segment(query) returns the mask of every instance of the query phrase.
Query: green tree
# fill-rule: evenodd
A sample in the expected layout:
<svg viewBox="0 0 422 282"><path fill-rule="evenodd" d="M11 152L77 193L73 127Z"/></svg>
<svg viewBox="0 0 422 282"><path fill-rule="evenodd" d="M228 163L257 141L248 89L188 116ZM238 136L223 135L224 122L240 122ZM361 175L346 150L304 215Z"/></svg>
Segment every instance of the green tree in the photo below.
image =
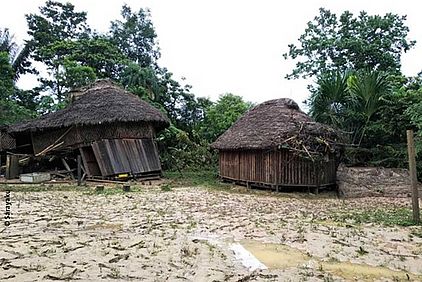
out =
<svg viewBox="0 0 422 282"><path fill-rule="evenodd" d="M407 167L406 133L406 129L412 128L417 131L419 129L414 115L418 113L417 105L422 103L422 90L420 82L414 78L407 78L401 75L388 77L392 91L383 96L383 102L376 112L367 124L364 138L360 147L353 150L349 149L350 163L354 163L365 164L388 167ZM417 148L421 149L422 147L419 139L416 139ZM418 169L419 177L422 177L422 165ZM422 160L422 156L420 154L417 161Z"/></svg>
<svg viewBox="0 0 422 282"><path fill-rule="evenodd" d="M31 63L29 59L30 54L31 50L31 44L25 44L23 48L19 48L19 47L14 40L13 35L10 34L9 30L6 28L0 31L0 52L5 52L8 54L9 58L13 71L13 80L17 81L22 74L27 73L36 73L36 71L31 67Z"/></svg>
<svg viewBox="0 0 422 282"><path fill-rule="evenodd" d="M212 105L206 110L204 120L200 128L200 132L204 139L210 142L214 141L223 133L246 112L254 105L249 102L245 102L242 97L227 93L228 94L221 95L216 103Z"/></svg>
<svg viewBox="0 0 422 282"><path fill-rule="evenodd" d="M310 97L306 102L309 106L310 110L309 111L310 115L316 120L320 122L332 125L339 128L343 128L348 117L350 109L352 109L356 100L352 94L351 96L348 90L347 82L351 73L350 71L342 72L336 71L332 72L326 73L318 77L316 90L312 93Z"/></svg>
<svg viewBox="0 0 422 282"><path fill-rule="evenodd" d="M332 125L342 130L351 134L351 143L359 145L362 143L368 125L371 120L383 105L391 101L385 98L391 94L391 87L389 77L385 72L361 70L356 72L348 71L342 73L338 72L323 74L317 81L317 87L307 102L309 106L311 116L317 121Z"/></svg>
<svg viewBox="0 0 422 282"><path fill-rule="evenodd" d="M363 114L365 118L365 121L362 127L358 145L362 143L363 138L365 134L366 128L370 120L374 115L386 101L385 97L391 93L391 86L386 73L375 71L362 70L355 75L350 76L348 80L348 88L352 96L356 97L358 102L356 106L357 111Z"/></svg>
<svg viewBox="0 0 422 282"><path fill-rule="evenodd" d="M109 38L99 35L94 35L90 38L77 40L74 48L68 58L70 60L77 61L80 65L92 68L98 78L110 78L118 80L122 71L129 61L127 57L118 49Z"/></svg>
<svg viewBox="0 0 422 282"><path fill-rule="evenodd" d="M160 55L156 42L157 35L151 19L150 10L141 8L137 13L132 12L129 6L125 5L122 7L121 14L124 21L116 20L111 22L110 36L114 43L129 59L143 67L148 67L153 65Z"/></svg>
<svg viewBox="0 0 422 282"><path fill-rule="evenodd" d="M40 102L43 106L39 109L48 110L48 105L58 104L59 109L67 103L67 94L70 88L81 86L97 78L109 78L118 79L122 70L128 61L126 57L110 38L99 34L92 33L87 23L87 12L77 12L71 3L64 4L50 0L46 2L45 6L40 7L40 14L33 14L27 15L27 19L31 38L28 42L33 48L32 56L35 60L45 64L48 75L40 78L41 86L40 90L49 93L52 97L44 96Z"/></svg>
<svg viewBox="0 0 422 282"><path fill-rule="evenodd" d="M66 89L62 82L64 67L64 62L74 49L75 41L80 39L89 38L90 30L87 23L86 12L76 12L74 5L68 2L64 4L56 1L48 0L44 6L40 7L40 14L32 14L26 15L29 30L28 33L31 38L26 43L32 47L31 57L36 61L44 63L47 69L48 76L38 78L42 85L42 89L55 95L59 103L64 102Z"/></svg>
<svg viewBox="0 0 422 282"><path fill-rule="evenodd" d="M155 70L149 67L142 67L136 63L130 62L124 69L120 77L120 82L132 92L135 93L142 98L147 99L153 101L157 100L160 95L163 95L162 90L160 86L160 82Z"/></svg>
<svg viewBox="0 0 422 282"><path fill-rule="evenodd" d="M75 40L84 38L88 38L91 31L87 23L87 12L75 12L75 6L69 2L64 4L57 1L48 0L44 5L39 8L41 14L32 14L26 15L27 22L29 30L28 33L31 37L30 41L34 44L35 51L34 54L34 58L41 61L46 60L45 56L42 54L43 48L58 41L67 40Z"/></svg>
<svg viewBox="0 0 422 282"><path fill-rule="evenodd" d="M283 54L285 59L290 58L297 61L295 69L285 78L305 78L323 74L333 70L344 71L351 69L357 70L368 69L399 73L401 64L400 60L402 53L408 51L415 45L415 41L407 39L409 29L405 24L406 16L401 16L389 13L383 16L375 15L369 15L363 11L356 17L348 11L343 12L340 17L326 9L320 8L320 14L307 24L305 31L298 39L299 45L290 44L288 53Z"/></svg>
<svg viewBox="0 0 422 282"><path fill-rule="evenodd" d="M0 99L4 100L9 98L13 93L13 89L14 85L13 80L13 69L11 65L10 66L10 61L9 56L7 52L0 52L0 78L1 76L0 83Z"/></svg>
<svg viewBox="0 0 422 282"><path fill-rule="evenodd" d="M26 118L31 116L32 112L16 103L12 98L15 92L14 79L14 73L13 68L10 62L9 54L6 52L0 52L0 125L12 123Z"/></svg>

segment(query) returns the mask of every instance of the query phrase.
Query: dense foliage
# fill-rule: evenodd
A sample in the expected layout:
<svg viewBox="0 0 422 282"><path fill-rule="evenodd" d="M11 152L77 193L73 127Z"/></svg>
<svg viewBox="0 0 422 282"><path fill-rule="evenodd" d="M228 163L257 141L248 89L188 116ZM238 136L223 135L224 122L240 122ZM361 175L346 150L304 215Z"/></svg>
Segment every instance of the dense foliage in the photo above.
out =
<svg viewBox="0 0 422 282"><path fill-rule="evenodd" d="M322 7L313 21L309 21L304 33L298 38L300 45L290 44L288 52L283 55L285 59L290 58L298 61L294 70L285 77L290 78L309 77L323 74L329 71L338 71L342 72L348 69L368 69L399 73L401 64L401 54L411 49L417 42L406 39L409 29L405 24L406 16L401 16L389 13L384 16L370 15L363 11L356 18L350 11L345 11L339 16Z"/></svg>
<svg viewBox="0 0 422 282"><path fill-rule="evenodd" d="M384 16L372 15L362 12L356 18L348 10L338 16L325 9L320 9L320 13L314 20L309 22L305 32L299 38L300 45L289 44L289 52L283 56L299 60L293 72L287 78L316 77L316 83L309 87L311 94L307 102L311 115L315 120L332 125L342 130L348 141L344 162L351 165L374 165L392 167L407 167L406 129L418 130L418 135L422 137L422 81L420 77L405 77L400 70L400 59L402 54L414 46L416 42L406 38L409 30L405 23L406 17L388 13ZM422 156L418 155L419 175L422 177ZM418 150L422 149L422 142L417 140Z"/></svg>
<svg viewBox="0 0 422 282"><path fill-rule="evenodd" d="M158 136L159 145L164 168L174 170L201 168L215 169L217 155L208 146L241 115L250 108L250 104L243 101L241 97L230 94L222 95L216 104L207 98L198 98L191 91L191 87L174 79L170 71L158 65L157 60L160 56L155 29L148 9L133 10L127 5L122 6L121 19L111 21L110 30L104 34L93 31L87 23L87 12L76 11L74 4L48 0L40 9L39 13L26 15L29 38L20 49L7 29L0 31L0 125L8 124L65 107L68 102L69 90L86 85L98 78L110 78L155 106L168 116L172 125ZM30 91L23 91L17 88L15 84L20 75L26 73L37 73L39 85ZM36 64L38 72L34 69Z"/></svg>

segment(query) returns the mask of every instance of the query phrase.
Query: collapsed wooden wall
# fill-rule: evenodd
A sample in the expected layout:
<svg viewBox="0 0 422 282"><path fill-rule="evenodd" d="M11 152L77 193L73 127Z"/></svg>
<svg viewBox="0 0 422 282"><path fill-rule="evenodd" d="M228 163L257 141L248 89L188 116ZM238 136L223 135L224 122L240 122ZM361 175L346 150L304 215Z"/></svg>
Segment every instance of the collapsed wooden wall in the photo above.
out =
<svg viewBox="0 0 422 282"><path fill-rule="evenodd" d="M112 140L105 140L94 142L91 147L102 176L109 176L127 173L134 175L140 175L155 172L159 174L161 173L161 168L157 149L153 140L151 139L116 139ZM83 151L88 151L86 149L81 150L85 166L88 168L88 176L95 175L92 169L93 165L89 165L88 162L90 156Z"/></svg>
<svg viewBox="0 0 422 282"><path fill-rule="evenodd" d="M300 157L287 150L271 150L267 151L261 150L247 150L243 151L219 151L219 168L220 176L224 179L236 180L259 185L282 186L307 186L312 187L325 186L335 184L336 180L336 162L333 156L328 161L316 162Z"/></svg>
<svg viewBox="0 0 422 282"><path fill-rule="evenodd" d="M58 143L63 142L63 144L57 149L64 148L72 148L72 149L85 146L90 146L92 142L104 139L119 139L130 138L134 139L149 138L154 138L154 129L152 125L145 123L138 123L134 124L124 123L115 123L111 124L106 124L89 126L66 128L41 132L33 133L32 138L34 154L37 154L55 142L62 136L63 136Z"/></svg>

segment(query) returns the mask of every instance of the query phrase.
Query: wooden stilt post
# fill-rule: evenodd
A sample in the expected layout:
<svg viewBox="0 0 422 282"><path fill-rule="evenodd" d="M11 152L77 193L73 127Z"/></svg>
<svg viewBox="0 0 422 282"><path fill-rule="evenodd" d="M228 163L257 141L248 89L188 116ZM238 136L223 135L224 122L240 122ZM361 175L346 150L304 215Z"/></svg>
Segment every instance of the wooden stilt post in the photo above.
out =
<svg viewBox="0 0 422 282"><path fill-rule="evenodd" d="M418 192L418 186L416 170L415 148L414 141L414 137L413 130L407 130L408 155L409 157L409 169L411 181L412 193L412 203L413 217L413 221L418 224L420 221L419 199Z"/></svg>
<svg viewBox="0 0 422 282"><path fill-rule="evenodd" d="M5 178L7 179L11 179L18 178L19 174L19 160L18 156L12 155L7 155L6 158L6 167Z"/></svg>
<svg viewBox="0 0 422 282"><path fill-rule="evenodd" d="M80 186L81 186L82 178L82 170L81 159L81 155L78 155L77 158L77 185Z"/></svg>

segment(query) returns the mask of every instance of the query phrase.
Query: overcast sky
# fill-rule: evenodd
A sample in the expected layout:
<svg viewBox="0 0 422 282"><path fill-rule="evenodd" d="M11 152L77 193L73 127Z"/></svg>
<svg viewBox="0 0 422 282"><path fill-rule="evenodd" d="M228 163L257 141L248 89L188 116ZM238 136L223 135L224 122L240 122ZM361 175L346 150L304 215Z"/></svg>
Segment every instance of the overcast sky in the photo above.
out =
<svg viewBox="0 0 422 282"><path fill-rule="evenodd" d="M120 8L125 2L134 10L144 7L150 8L162 55L159 64L166 67L175 74L175 78L186 77L185 82L193 86L192 91L198 96L204 96L216 100L220 94L229 92L242 96L248 101L259 102L275 98L290 97L300 103L308 97L307 80L287 80L283 77L294 68L294 61L282 59L282 54L287 51L287 45L295 42L304 31L307 22L316 16L320 7L327 8L334 12L339 13L348 10L354 13L364 10L371 14L383 14L390 12L408 16L407 23L410 29L409 38L417 41L416 48L402 56L402 70L405 75L415 75L422 70L422 26L419 1L410 0L392 1L369 1L311 0L305 1L297 0L291 1L263 0L259 1L235 0L211 0L207 1L189 0L106 0L76 0L71 2L76 6L76 10L88 11L88 22L93 29L103 32L108 30L111 20L120 18ZM0 12L0 28L8 27L19 42L26 38L27 27L24 14L38 12L38 8L45 2L41 0L16 0L3 2ZM35 78L25 77L18 84L24 88L31 88L36 82Z"/></svg>

